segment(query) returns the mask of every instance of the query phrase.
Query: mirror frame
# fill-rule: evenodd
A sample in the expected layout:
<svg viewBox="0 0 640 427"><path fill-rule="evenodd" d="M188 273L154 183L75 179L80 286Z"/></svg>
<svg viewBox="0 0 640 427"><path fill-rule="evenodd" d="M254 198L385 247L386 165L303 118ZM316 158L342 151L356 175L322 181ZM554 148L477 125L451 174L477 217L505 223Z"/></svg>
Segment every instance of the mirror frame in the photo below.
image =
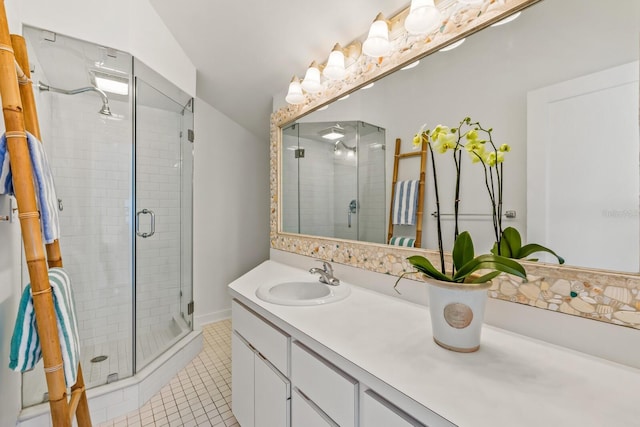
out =
<svg viewBox="0 0 640 427"><path fill-rule="evenodd" d="M399 276L406 271L415 271L405 258L418 254L438 263L438 250L403 248L380 244L282 232L279 197L281 193L281 164L282 128L310 113L356 90L440 49L489 26L542 0L485 0L478 14L478 6L469 8L474 14L466 14L467 20L458 26L445 24L443 31L426 38L408 36L404 30L393 31L409 12L408 7L389 20L395 49L390 56L379 60L361 55L351 68L346 80L333 83L316 95L307 94L303 104L286 106L272 113L270 124L270 181L271 199L270 222L270 248L347 265L379 273ZM524 264L530 279L526 284L507 277L495 279L489 293L490 297L613 324L640 329L640 274L597 269L530 262ZM451 0L435 1L444 10L456 4Z"/></svg>

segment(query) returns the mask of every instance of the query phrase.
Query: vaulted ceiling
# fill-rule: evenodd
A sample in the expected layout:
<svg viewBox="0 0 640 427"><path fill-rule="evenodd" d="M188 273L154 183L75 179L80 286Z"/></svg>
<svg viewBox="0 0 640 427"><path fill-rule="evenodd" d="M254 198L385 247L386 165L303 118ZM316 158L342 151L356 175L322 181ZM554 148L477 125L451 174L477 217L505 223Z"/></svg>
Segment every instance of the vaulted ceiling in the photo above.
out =
<svg viewBox="0 0 640 427"><path fill-rule="evenodd" d="M309 64L314 60L320 63L326 60L333 45L338 42L344 46L365 34L377 13L392 16L410 4L408 0L325 0L321 1L301 0L232 0L222 1L200 0L181 1L169 0L150 0L152 5L190 58L197 69L197 96L261 138L268 139L269 122L273 96L285 92L291 77L295 74L302 78Z"/></svg>

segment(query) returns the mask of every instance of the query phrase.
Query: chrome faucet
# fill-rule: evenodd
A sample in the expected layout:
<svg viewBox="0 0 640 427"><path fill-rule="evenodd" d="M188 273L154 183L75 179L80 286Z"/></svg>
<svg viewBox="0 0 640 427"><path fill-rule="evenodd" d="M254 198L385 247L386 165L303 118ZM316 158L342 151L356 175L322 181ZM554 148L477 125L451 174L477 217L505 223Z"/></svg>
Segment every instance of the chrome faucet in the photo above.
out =
<svg viewBox="0 0 640 427"><path fill-rule="evenodd" d="M323 268L312 267L309 271L312 274L320 274L319 281L329 285L336 286L340 284L340 280L333 276L333 268L330 263L324 261L320 261L323 263Z"/></svg>

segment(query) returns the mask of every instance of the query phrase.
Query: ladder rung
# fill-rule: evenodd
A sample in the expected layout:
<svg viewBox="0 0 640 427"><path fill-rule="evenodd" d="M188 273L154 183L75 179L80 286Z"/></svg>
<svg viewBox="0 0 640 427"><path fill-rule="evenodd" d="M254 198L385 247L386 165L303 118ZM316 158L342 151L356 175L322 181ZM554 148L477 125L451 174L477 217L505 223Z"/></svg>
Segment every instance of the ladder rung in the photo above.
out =
<svg viewBox="0 0 640 427"><path fill-rule="evenodd" d="M398 158L417 157L422 155L422 152L420 151L416 151L412 152L404 153L397 155Z"/></svg>

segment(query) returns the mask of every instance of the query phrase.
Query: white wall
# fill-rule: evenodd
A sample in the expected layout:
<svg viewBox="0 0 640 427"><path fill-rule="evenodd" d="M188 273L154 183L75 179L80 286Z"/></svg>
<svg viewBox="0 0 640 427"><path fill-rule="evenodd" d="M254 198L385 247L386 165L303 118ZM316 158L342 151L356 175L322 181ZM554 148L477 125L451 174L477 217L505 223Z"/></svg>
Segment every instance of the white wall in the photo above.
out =
<svg viewBox="0 0 640 427"><path fill-rule="evenodd" d="M10 0L21 1L22 22L26 24L106 46L122 50L132 54L189 94L195 97L196 79L195 67L147 0L114 0L107 2L96 0Z"/></svg>
<svg viewBox="0 0 640 427"><path fill-rule="evenodd" d="M233 280L269 258L269 146L266 134L263 140L258 138L202 100L197 98L195 107L194 180L194 279L195 325L198 326L230 315L230 299L226 286Z"/></svg>

